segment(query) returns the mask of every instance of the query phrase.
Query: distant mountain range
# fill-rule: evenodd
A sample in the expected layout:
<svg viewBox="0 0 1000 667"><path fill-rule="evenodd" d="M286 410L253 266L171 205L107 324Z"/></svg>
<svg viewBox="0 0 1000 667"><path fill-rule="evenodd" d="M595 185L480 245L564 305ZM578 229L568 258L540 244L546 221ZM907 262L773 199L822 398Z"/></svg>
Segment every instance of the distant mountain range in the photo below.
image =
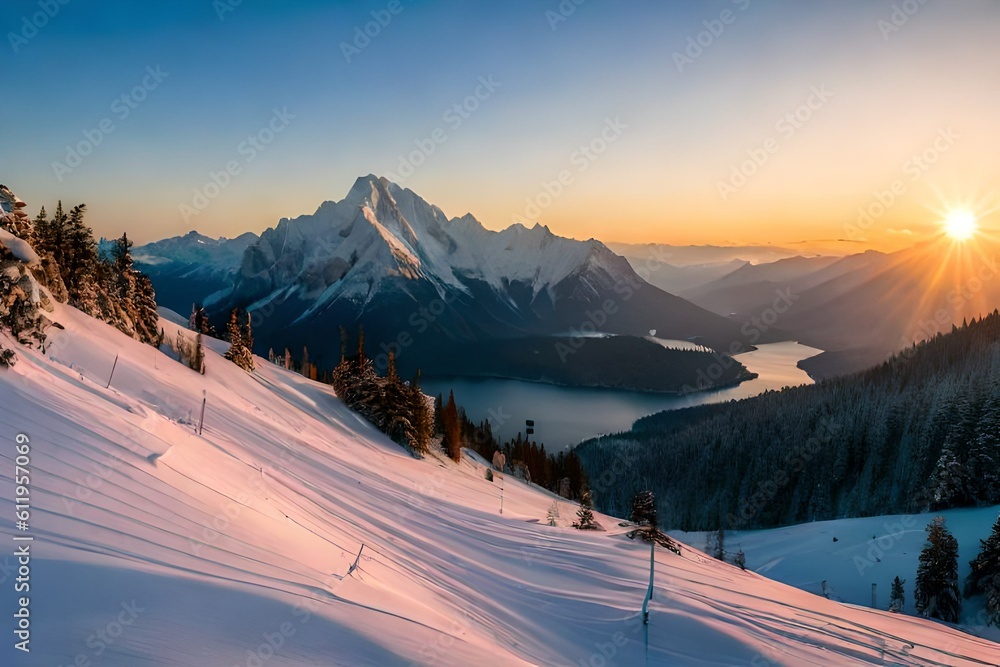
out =
<svg viewBox="0 0 1000 667"><path fill-rule="evenodd" d="M634 338L650 337L696 341L727 355L750 349L758 336L741 331L741 324L698 307L643 280L626 260L597 240L579 241L554 235L547 227L514 225L500 232L487 230L470 214L452 219L412 191L373 175L358 179L342 201L323 203L314 214L283 220L257 238L248 234L233 240L212 240L194 233L136 249L136 258L152 276L165 305L184 312L198 299L219 319L234 306L248 307L254 315L256 351L308 348L311 360L328 369L340 359L340 326L352 333L362 324L373 356L395 349L401 369L410 374L420 365L425 373L462 371L469 375L496 375L496 364L484 357L483 341L503 341L503 355L523 370L513 377L554 382L551 359L579 372L555 372L561 379L614 377L605 386L673 390L691 378L667 375L649 385L641 366L650 363L668 370L677 351L634 344ZM614 335L601 343L603 356L587 355L586 370L578 351L594 331ZM540 336L553 339L546 363L532 365ZM720 378L720 386L741 380L738 364L735 376Z"/></svg>
<svg viewBox="0 0 1000 667"><path fill-rule="evenodd" d="M152 278L156 290L158 303L183 315L189 312L193 301L201 301L220 291L231 289L234 284L245 250L260 239L255 233L245 233L233 239L220 238L214 239L192 231L185 235L169 238L142 246L134 250L133 257L136 266Z"/></svg>
<svg viewBox="0 0 1000 667"><path fill-rule="evenodd" d="M713 261L680 265L656 264L653 249L662 257L669 247L649 245L646 256L630 249L629 260L647 279L706 309L740 322L763 321L781 330L784 335L827 352L799 363L817 380L860 370L875 365L903 347L951 330L952 326L991 311L1000 304L1000 284L994 262L998 245L983 235L969 243L957 244L943 238L892 253L871 251L845 256L794 256L761 263L729 259L716 248L697 248L698 253L681 255L682 261L698 255ZM792 302L774 312L776 299ZM753 252L748 248L735 248L734 252Z"/></svg>
<svg viewBox="0 0 1000 667"><path fill-rule="evenodd" d="M259 237L248 233L233 239L212 239L193 232L135 249L136 263L152 277L161 304L185 314L193 301L202 301L220 321L231 307L248 306L254 313L257 352L307 349L322 370L339 360L341 325L353 332L362 323L377 354L395 348L403 372L453 373L459 367L468 375L497 375L497 361L479 358L488 349L515 360L521 379L591 383L595 375L616 379L612 386L647 386L638 376L621 378L618 367L645 363L638 350L652 349L623 340L601 343L612 355L584 372L577 348L591 333L697 341L726 355L748 349L756 342L794 339L827 352L799 364L817 379L864 369L917 340L928 338L1000 305L1000 282L993 267L994 245L982 238L961 246L941 239L889 254L873 251L845 256L802 256L786 246L685 246L612 244L623 256L597 240L579 241L554 235L547 227L514 225L500 232L487 230L470 214L452 219L410 190L373 175L359 178L343 200L324 202L314 214L283 220ZM552 338L553 354L539 356L538 338ZM672 376L656 386L668 391L685 382ZM736 376L719 380L730 385Z"/></svg>

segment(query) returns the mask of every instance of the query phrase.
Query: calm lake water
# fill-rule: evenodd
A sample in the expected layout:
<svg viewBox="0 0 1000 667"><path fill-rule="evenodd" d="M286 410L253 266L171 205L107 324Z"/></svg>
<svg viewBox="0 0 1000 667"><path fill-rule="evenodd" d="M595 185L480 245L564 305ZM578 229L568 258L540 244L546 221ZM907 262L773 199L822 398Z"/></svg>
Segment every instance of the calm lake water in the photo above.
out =
<svg viewBox="0 0 1000 667"><path fill-rule="evenodd" d="M759 377L731 388L710 392L702 392L681 396L601 389L563 387L515 380L450 377L423 378L422 387L426 394L447 396L452 389L458 404L464 407L470 418L476 421L489 420L497 438L508 439L525 430L525 420L535 420L535 440L545 443L549 451L574 445L593 436L628 430L636 419L661 411L749 397L772 389L812 383L807 374L796 366L798 361L819 354L820 350L792 342L760 344L757 350L740 355L736 358Z"/></svg>

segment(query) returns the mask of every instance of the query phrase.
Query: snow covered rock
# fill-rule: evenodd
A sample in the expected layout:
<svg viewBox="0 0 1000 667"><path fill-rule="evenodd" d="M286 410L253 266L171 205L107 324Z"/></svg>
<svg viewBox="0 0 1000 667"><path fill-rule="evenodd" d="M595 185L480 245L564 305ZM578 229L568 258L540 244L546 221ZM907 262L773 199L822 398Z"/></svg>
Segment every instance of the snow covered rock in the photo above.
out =
<svg viewBox="0 0 1000 667"><path fill-rule="evenodd" d="M0 326L21 344L42 344L45 339L45 329L51 323L43 313L54 311L52 299L45 288L40 285L35 274L43 272L41 259L26 238L31 238L31 226L26 214L21 211L25 204L7 188L0 184ZM10 362L13 357L9 351L0 352L5 362Z"/></svg>

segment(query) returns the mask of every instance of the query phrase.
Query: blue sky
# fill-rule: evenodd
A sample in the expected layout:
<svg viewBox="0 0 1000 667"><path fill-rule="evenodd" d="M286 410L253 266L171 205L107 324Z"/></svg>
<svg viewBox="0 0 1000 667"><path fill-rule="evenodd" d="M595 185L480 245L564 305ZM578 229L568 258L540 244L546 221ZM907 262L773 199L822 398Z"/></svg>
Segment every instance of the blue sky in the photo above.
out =
<svg viewBox="0 0 1000 667"><path fill-rule="evenodd" d="M1 81L21 99L3 104L2 180L36 208L59 200L88 203L95 232L111 236L126 228L141 242L194 229L214 236L261 230L283 217L312 212L324 200L342 198L359 174L400 174L400 157L433 144L411 176L399 180L454 216L470 211L492 228L537 219L563 235L637 241L775 242L842 236L856 209L902 174L906 158L931 146L938 128L954 124L961 137L863 239L877 246L930 224L936 199L988 201L996 180L997 45L1000 5L983 1L914 3L915 11L888 33L894 2L808 2L748 0L695 2L519 1L499 3L425 2L299 2L211 0L136 3L41 0L59 9L35 34L25 30L41 3L13 0L0 7L6 38L0 48ZM728 198L719 190L737 166L771 137L780 149ZM805 103L814 87L826 85L832 94L790 138L777 133L775 121ZM392 19L348 62L342 47L373 20L372 11ZM261 150L247 150L246 139L269 127L276 109L291 117ZM148 67L166 73L122 119L122 101L147 77ZM594 158L581 158L578 149L597 140L614 118L621 128ZM481 78L499 83L462 116L445 113L483 88ZM67 148L101 141L70 171ZM706 47L679 69L675 57L700 37ZM232 162L239 169L216 194L211 181ZM568 181L551 201L543 195L563 172ZM203 208L192 205L207 188L212 196ZM113 132L99 132L102 120L113 123Z"/></svg>

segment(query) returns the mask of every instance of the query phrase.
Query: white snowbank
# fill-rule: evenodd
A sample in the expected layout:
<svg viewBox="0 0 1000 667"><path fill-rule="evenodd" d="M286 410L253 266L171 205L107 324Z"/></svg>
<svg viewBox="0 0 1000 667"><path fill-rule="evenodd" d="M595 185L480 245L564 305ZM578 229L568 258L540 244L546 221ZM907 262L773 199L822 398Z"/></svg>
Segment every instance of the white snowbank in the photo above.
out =
<svg viewBox="0 0 1000 667"><path fill-rule="evenodd" d="M608 532L580 532L568 527L576 506L562 501L558 528L542 523L553 496L506 477L503 514L498 514L501 480L485 481L481 462L413 459L345 407L330 390L261 360L252 376L224 360L209 340L204 376L70 308L59 305L54 317L66 330L51 329L46 354L18 347L19 364L0 373L0 420L8 443L18 431L31 437L33 566L31 663L126 665L641 665L647 655L639 612L648 577L648 549L625 538L615 519L597 516ZM735 569L687 548L682 556L657 552L657 577L649 630L648 665L995 665L1000 646L929 621L847 606ZM0 447L0 498L13 498L13 447ZM13 658L10 638L0 647L0 664L27 664ZM0 595L0 617L10 622L14 595ZM208 398L203 436L195 434L204 390ZM12 533L13 511L0 513L0 528ZM98 642L99 633L114 628L113 641ZM162 319L169 341L178 326Z"/></svg>
<svg viewBox="0 0 1000 667"><path fill-rule="evenodd" d="M17 259L31 265L41 260L29 243L15 236L4 229L0 229L0 243L11 251Z"/></svg>

